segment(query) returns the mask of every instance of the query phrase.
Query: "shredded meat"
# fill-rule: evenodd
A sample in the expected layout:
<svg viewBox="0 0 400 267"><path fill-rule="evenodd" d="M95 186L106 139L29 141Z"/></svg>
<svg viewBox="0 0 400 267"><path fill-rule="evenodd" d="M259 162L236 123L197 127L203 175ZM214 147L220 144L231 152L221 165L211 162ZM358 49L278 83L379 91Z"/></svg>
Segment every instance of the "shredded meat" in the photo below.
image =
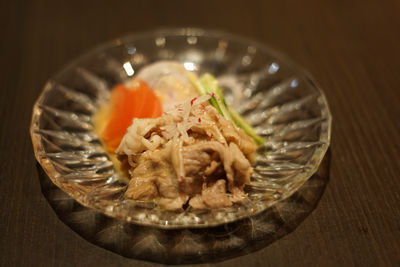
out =
<svg viewBox="0 0 400 267"><path fill-rule="evenodd" d="M231 206L232 204L227 194L226 193L226 181L223 179L219 179L214 183L210 186L206 187L205 188L202 192L202 199L205 205L211 208L217 208Z"/></svg>
<svg viewBox="0 0 400 267"><path fill-rule="evenodd" d="M131 179L125 194L127 198L146 201L151 200L156 200L161 208L172 210L179 209L187 202L194 208L217 208L230 206L234 203L242 201L246 196L243 190L245 185L250 182L252 171L251 162L256 146L251 139L241 129L237 129L232 123L221 116L216 109L206 103L206 98L185 102L180 106L156 119L134 119L116 152L118 157L129 171Z"/></svg>

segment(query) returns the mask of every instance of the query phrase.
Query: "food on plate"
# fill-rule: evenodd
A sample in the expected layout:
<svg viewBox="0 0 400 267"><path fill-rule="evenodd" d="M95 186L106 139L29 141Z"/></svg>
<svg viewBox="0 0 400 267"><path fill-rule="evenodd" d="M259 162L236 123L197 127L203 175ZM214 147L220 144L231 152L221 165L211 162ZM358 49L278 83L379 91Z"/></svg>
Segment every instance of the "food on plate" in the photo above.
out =
<svg viewBox="0 0 400 267"><path fill-rule="evenodd" d="M164 113L161 117L153 119L134 119L116 152L118 158L123 162L122 167L129 169L130 181L125 197L140 200L150 200L157 199L160 207L167 209L180 209L189 199L189 205L195 208L216 208L230 206L234 202L240 202L245 196L243 191L245 184L249 183L252 170L250 161L253 153L257 147L252 140L243 130L235 128L233 124L218 113L214 107L205 102L212 97L207 95L189 100L180 105L175 109Z"/></svg>
<svg viewBox="0 0 400 267"><path fill-rule="evenodd" d="M120 162L120 168L128 175L130 180L125 194L125 198L141 201L155 201L162 209L175 210L188 206L199 209L228 207L245 199L244 186L249 183L253 170L251 165L256 147L264 141L225 101L217 80L211 74L204 74L199 78L193 73L186 70L181 63L166 61L151 64L125 85L118 85L112 90L110 103L98 113L104 113L96 116L107 122L97 122L97 128L102 140L110 153L114 153Z"/></svg>
<svg viewBox="0 0 400 267"><path fill-rule="evenodd" d="M144 81L136 80L128 87L122 84L115 86L111 92L110 100L108 104L103 106L97 114L95 118L95 123L102 139L108 151L113 152L117 148L126 132L126 130L131 124L133 118L152 118L159 117L162 113L162 108L161 103L151 88Z"/></svg>
<svg viewBox="0 0 400 267"><path fill-rule="evenodd" d="M198 94L194 85L190 79L189 72L184 68L183 64L172 61L159 61L144 68L138 73L137 78L147 82L153 90L162 103L164 112L172 108L178 103L190 98L196 97Z"/></svg>

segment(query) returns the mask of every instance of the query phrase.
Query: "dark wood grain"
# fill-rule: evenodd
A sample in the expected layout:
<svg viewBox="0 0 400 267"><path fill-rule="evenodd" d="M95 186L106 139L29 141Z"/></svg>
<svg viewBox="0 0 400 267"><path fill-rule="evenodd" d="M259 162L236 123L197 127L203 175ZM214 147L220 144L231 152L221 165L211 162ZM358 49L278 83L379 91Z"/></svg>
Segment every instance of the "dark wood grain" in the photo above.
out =
<svg viewBox="0 0 400 267"><path fill-rule="evenodd" d="M217 29L248 36L279 50L307 69L322 87L328 99L334 120L331 149L330 182L317 208L295 231L267 247L256 252L216 264L222 266L400 266L400 77L399 73L400 51L400 2L396 0L386 1L286 1L157 1L11 1L3 1L0 5L0 90L1 133L0 138L0 266L150 266L154 264L125 258L90 244L60 222L41 194L29 132L29 126L32 106L46 80L70 60L102 42L125 34L165 26L194 26Z"/></svg>

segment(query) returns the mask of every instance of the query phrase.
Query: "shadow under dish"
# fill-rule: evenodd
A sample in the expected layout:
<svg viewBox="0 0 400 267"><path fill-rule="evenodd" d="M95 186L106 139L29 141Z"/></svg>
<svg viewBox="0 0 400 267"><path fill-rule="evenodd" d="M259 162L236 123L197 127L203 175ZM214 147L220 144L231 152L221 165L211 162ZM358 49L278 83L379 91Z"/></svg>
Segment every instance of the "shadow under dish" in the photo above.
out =
<svg viewBox="0 0 400 267"><path fill-rule="evenodd" d="M125 222L105 215L92 209L84 207L52 183L38 163L37 166L42 192L46 199L62 222L91 243L126 257L155 262L171 264L198 263L221 261L250 253L263 248L293 231L316 207L322 195L329 180L330 151L329 149L317 172L303 184L301 188L290 197L272 206L260 214L231 223L215 227L178 229L167 230L148 226L143 226Z"/></svg>

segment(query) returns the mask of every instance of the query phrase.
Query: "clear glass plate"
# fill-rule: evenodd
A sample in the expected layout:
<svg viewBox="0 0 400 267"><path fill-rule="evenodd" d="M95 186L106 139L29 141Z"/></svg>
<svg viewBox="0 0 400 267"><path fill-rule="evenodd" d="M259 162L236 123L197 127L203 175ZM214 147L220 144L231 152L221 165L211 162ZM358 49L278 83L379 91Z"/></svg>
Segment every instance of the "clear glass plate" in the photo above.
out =
<svg viewBox="0 0 400 267"><path fill-rule="evenodd" d="M72 62L47 82L42 93L34 106L31 127L31 135L36 158L55 185L83 205L124 221L167 229L209 227L229 223L255 215L291 196L315 173L325 154L330 142L331 117L326 99L320 89L302 69L276 52L253 41L221 32L189 28L161 30L139 34L133 34L102 45ZM115 84L127 81L144 66L159 60L175 60L200 73L209 72L218 77L230 104L268 141L258 149L251 184L244 188L248 194L247 201L227 208L208 210L189 209L182 211L167 211L161 209L151 202L139 202L125 199L123 195L127 186L119 176L93 128L92 115L109 96L109 91Z"/></svg>

